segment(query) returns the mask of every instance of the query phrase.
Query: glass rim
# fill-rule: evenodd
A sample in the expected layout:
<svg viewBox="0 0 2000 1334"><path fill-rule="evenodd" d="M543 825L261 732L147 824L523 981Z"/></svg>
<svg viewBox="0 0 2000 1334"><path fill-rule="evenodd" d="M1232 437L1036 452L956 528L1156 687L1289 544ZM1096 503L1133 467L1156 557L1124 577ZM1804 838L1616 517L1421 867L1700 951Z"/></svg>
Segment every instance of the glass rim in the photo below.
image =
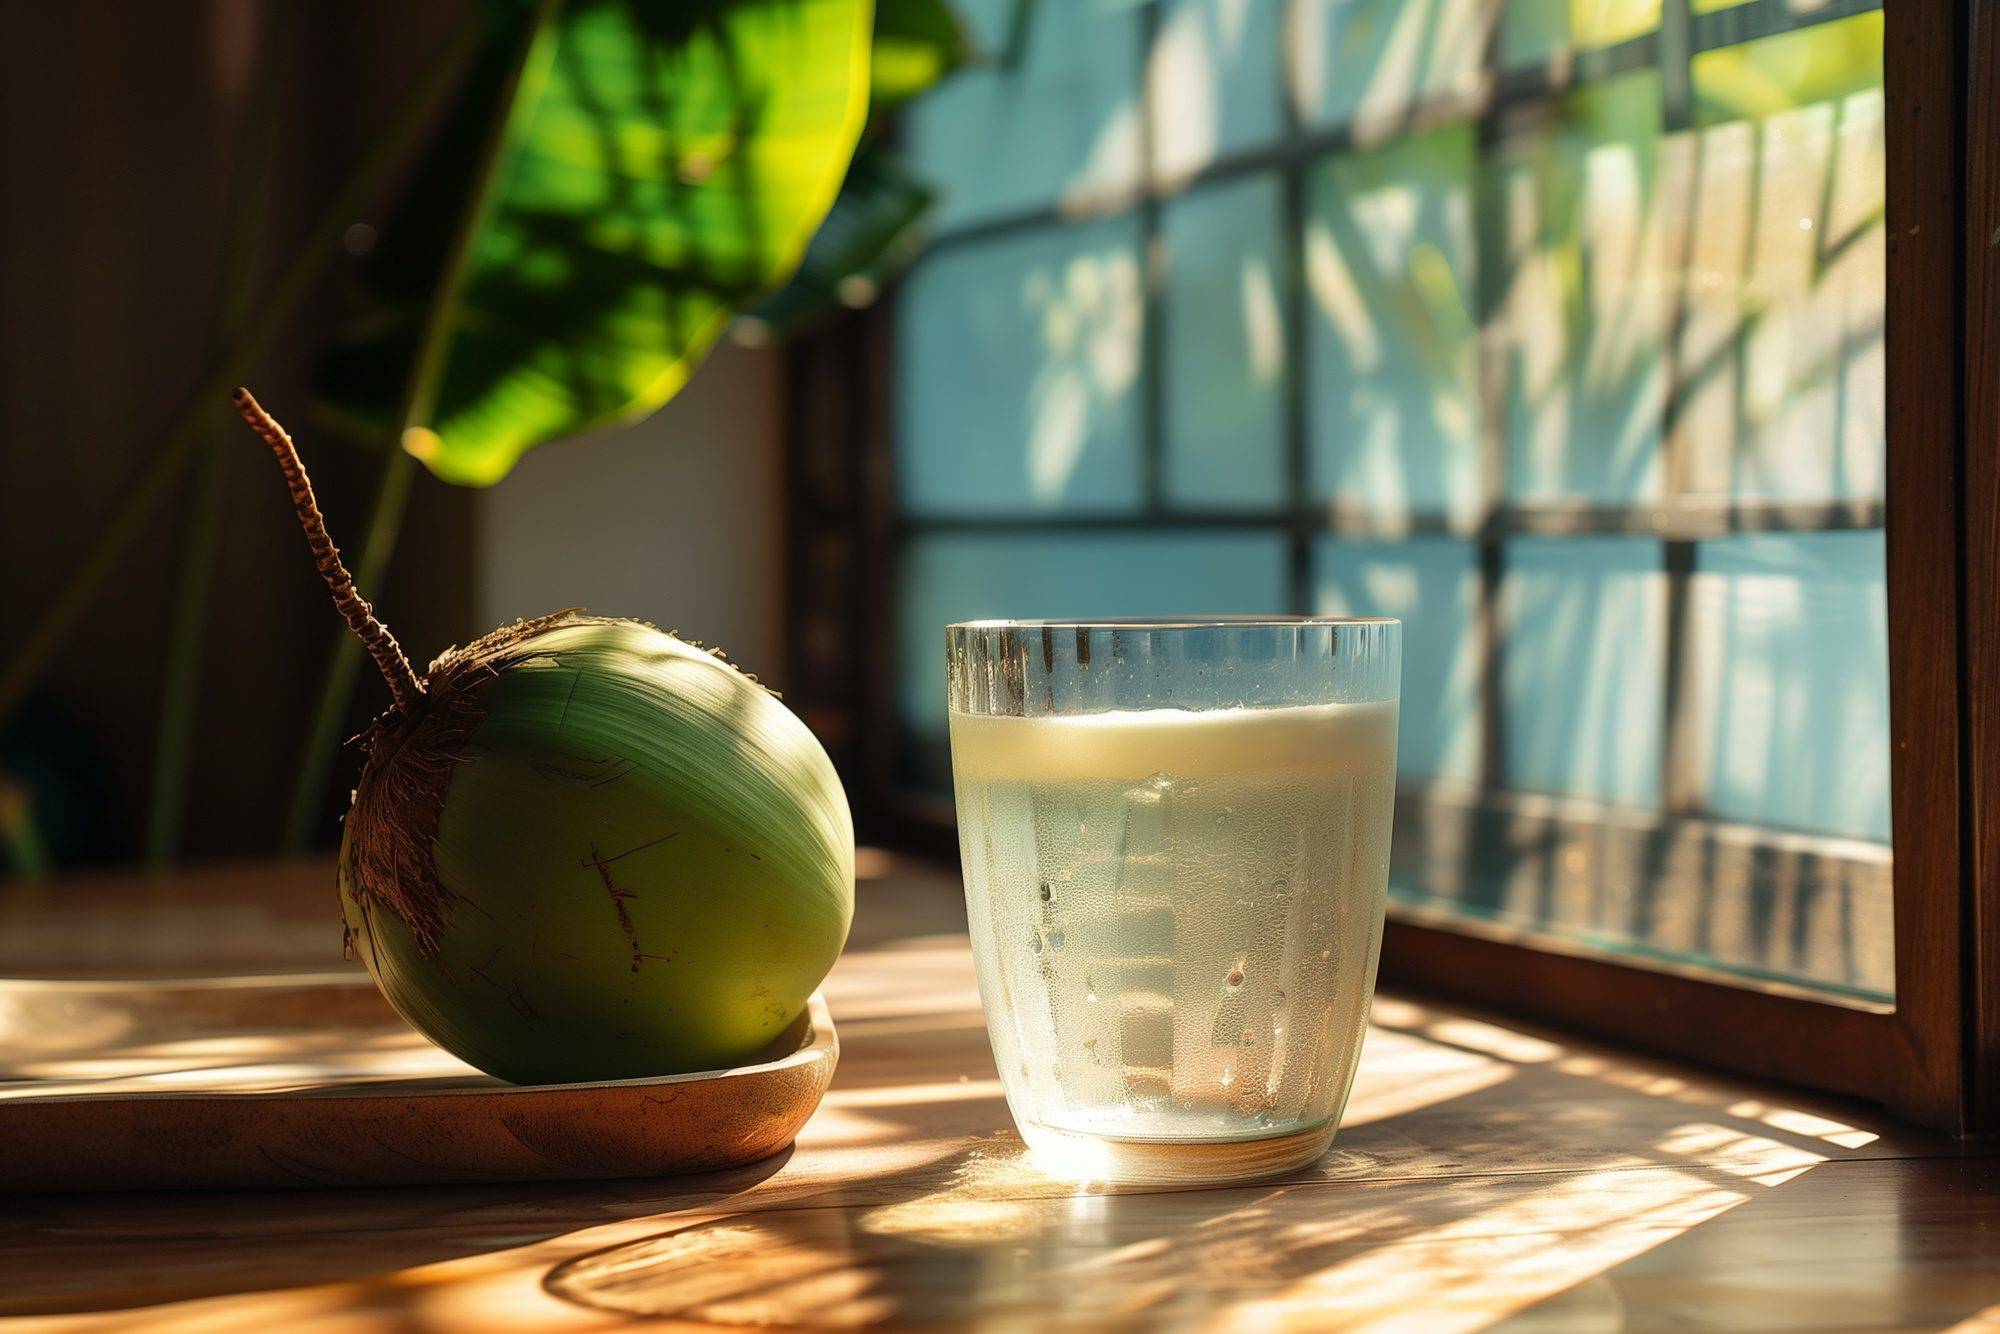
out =
<svg viewBox="0 0 2000 1334"><path fill-rule="evenodd" d="M1021 619L994 618L952 622L945 627L949 631L1062 630L1138 630L1142 631L1263 628L1284 629L1315 627L1402 625L1401 618L1384 616L1315 615L1198 615L1194 616Z"/></svg>

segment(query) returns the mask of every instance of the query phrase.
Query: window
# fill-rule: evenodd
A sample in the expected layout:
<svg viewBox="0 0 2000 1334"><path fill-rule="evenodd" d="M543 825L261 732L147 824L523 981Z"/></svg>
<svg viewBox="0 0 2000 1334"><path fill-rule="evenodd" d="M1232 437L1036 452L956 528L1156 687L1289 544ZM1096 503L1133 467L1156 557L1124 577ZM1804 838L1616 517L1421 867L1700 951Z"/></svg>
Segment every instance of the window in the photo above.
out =
<svg viewBox="0 0 2000 1334"><path fill-rule="evenodd" d="M851 684L870 786L886 809L936 814L949 781L943 735L942 624L965 617L1287 611L1399 615L1407 628L1391 969L1763 1070L1916 1105L1958 1079L1941 1010L1962 982L1955 961L1918 966L1911 926L1965 911L1915 779L1914 737L1959 789L1957 718L1915 712L1915 666L1891 662L1892 586L1924 588L1926 562L1964 560L1955 537L1891 524L1891 479L1902 466L1904 506L1945 504L1954 475L1894 446L1893 406L1925 390L1891 373L1892 275L1961 261L1910 240L1891 258L1892 107L1884 92L1885 14L1864 0L1512 0L1095 0L1059 5L990 0L967 8L993 64L957 77L911 111L904 143L945 192L935 235L861 345L810 355L805 387L861 379L852 475L801 487L801 502L875 535L801 577L864 587L889 648ZM1905 69L1949 70L1953 18L1941 7L1907 21L1945 25ZM1959 146L1912 133L1899 175L1915 181ZM1920 651L1956 662L1952 628Z"/></svg>

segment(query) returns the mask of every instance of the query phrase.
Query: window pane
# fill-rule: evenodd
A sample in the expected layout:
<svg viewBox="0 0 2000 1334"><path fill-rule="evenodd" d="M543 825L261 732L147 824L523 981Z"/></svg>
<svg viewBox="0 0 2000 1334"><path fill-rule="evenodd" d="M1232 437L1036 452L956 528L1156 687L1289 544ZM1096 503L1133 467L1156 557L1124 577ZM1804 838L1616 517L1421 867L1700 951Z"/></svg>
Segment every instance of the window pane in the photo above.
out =
<svg viewBox="0 0 2000 1334"><path fill-rule="evenodd" d="M920 262L903 286L897 314L897 460L903 500L915 513L1113 509L1136 504L1140 489L1137 399L1143 305L1137 225L1128 219L1072 228L1032 230L995 243L947 250Z"/></svg>
<svg viewBox="0 0 2000 1334"><path fill-rule="evenodd" d="M1882 318L1885 295L1884 148L1880 79L1881 15L1877 12L1704 54L1693 61L1694 94L1704 122L1694 137L1696 195L1681 355L1684 405L1678 419L1692 490L1805 499L1880 499L1884 451Z"/></svg>
<svg viewBox="0 0 2000 1334"><path fill-rule="evenodd" d="M1162 221L1166 262L1164 364L1166 492L1173 504L1194 508L1249 505L1278 506L1283 500L1281 396L1286 352L1281 306L1277 183L1266 176L1202 189L1167 204Z"/></svg>
<svg viewBox="0 0 2000 1334"><path fill-rule="evenodd" d="M934 765L945 725L944 628L953 621L991 617L1019 618L1170 615L1193 613L1269 613L1285 604L1286 546L1276 534L1097 533L1055 534L942 534L917 537L907 547L901 570L897 668L899 712L919 751L918 778L941 787L946 771Z"/></svg>
<svg viewBox="0 0 2000 1334"><path fill-rule="evenodd" d="M1147 87L1155 176L1177 180L1225 155L1267 142L1280 133L1279 61L1281 5L1272 0L1163 0L1159 32L1147 63Z"/></svg>
<svg viewBox="0 0 2000 1334"><path fill-rule="evenodd" d="M1562 99L1555 123L1525 130L1501 148L1496 165L1498 334L1504 349L1509 493L1519 499L1629 502L1654 497L1660 488L1660 443L1668 368L1663 353L1668 312L1667 231L1663 172L1659 75L1649 71L1620 77Z"/></svg>
<svg viewBox="0 0 2000 1334"><path fill-rule="evenodd" d="M1482 58L1497 6L1495 0L1292 0L1293 30L1287 36L1298 115L1302 122L1354 126L1363 137L1382 137L1406 120L1416 106L1445 99L1469 99L1479 90Z"/></svg>
<svg viewBox="0 0 2000 1334"><path fill-rule="evenodd" d="M1405 785L1437 778L1472 784L1480 777L1481 710L1479 701L1476 632L1478 585L1475 547L1458 539L1427 538L1401 543L1345 543L1322 539L1316 546L1316 610L1324 614L1396 616L1404 621L1403 671L1398 776Z"/></svg>
<svg viewBox="0 0 2000 1334"><path fill-rule="evenodd" d="M1600 48L1645 35L1658 27L1661 11L1660 0L1510 0L1502 25L1501 58L1503 67L1509 68L1540 61L1559 53Z"/></svg>
<svg viewBox="0 0 2000 1334"><path fill-rule="evenodd" d="M1522 539L1507 546L1499 605L1503 634L1501 689L1504 712L1504 773L1508 786L1527 791L1592 797L1615 803L1650 805L1658 801L1664 695L1665 580L1660 546L1643 538Z"/></svg>
<svg viewBox="0 0 2000 1334"><path fill-rule="evenodd" d="M1137 7L1122 0L1064 0L1060 3L984 5L974 29L994 59L956 73L912 103L902 128L913 167L940 187L939 225L952 225L996 214L1091 198L1131 188L1138 183L1141 147ZM1018 36L1013 24L1026 20Z"/></svg>
<svg viewBox="0 0 2000 1334"><path fill-rule="evenodd" d="M1698 646L1691 716L1700 719L1709 806L1725 819L1887 842L1890 834L1889 794L1888 647L1884 541L1879 532L1755 536L1700 544L1692 583L1693 641Z"/></svg>
<svg viewBox="0 0 2000 1334"><path fill-rule="evenodd" d="M979 0L980 38L1003 57L961 92L981 137L950 141L919 125L918 149L948 156L944 247L917 267L899 299L896 403L901 497L920 537L907 545L903 610L925 626L977 612L1270 610L1395 614L1406 622L1395 891L1404 904L1531 927L1594 947L1883 998L1893 992L1883 531L1885 224L1882 16L1856 7L1617 0L1094 0L1077 7ZM908 725L934 747L928 700L937 646L926 638ZM1149 192L1131 190L1146 151Z"/></svg>
<svg viewBox="0 0 2000 1334"><path fill-rule="evenodd" d="M1473 135L1467 126L1406 140L1380 151L1330 157L1313 168L1305 247L1310 302L1309 351L1313 487L1317 495L1376 512L1444 512L1469 518L1481 501L1476 329L1472 317L1476 277L1472 215Z"/></svg>

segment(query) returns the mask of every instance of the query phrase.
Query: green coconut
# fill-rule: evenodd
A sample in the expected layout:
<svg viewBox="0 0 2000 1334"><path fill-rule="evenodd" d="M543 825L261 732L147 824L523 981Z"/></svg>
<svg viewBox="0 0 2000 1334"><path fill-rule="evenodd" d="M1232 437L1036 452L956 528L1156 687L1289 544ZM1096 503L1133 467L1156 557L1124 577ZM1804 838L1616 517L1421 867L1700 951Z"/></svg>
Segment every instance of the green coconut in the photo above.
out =
<svg viewBox="0 0 2000 1334"><path fill-rule="evenodd" d="M476 1068L514 1082L553 1083L644 1077L723 1067L752 1059L797 1018L843 946L852 915L854 856L851 815L826 752L791 710L722 655L641 622L565 612L505 627L440 656L420 679L340 564L289 436L242 389L236 406L278 455L321 572L340 610L384 673L395 701L360 738L367 759L346 820L337 880L346 936L393 1007L414 1027Z"/></svg>

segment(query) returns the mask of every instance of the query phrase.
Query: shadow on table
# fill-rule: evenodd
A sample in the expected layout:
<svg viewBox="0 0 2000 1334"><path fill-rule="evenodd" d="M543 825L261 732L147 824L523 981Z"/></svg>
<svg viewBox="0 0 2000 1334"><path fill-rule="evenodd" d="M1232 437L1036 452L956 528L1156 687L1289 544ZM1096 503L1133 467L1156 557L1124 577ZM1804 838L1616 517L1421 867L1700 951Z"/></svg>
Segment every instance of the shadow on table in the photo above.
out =
<svg viewBox="0 0 2000 1334"><path fill-rule="evenodd" d="M1372 1039L1370 1066L1334 1151L1312 1168L1273 1183L1207 1190L1133 1190L1061 1183L1035 1173L1011 1135L989 1136L953 1159L855 1182L810 1198L677 1227L570 1259L550 1269L543 1287L561 1299L604 1313L737 1324L1008 1323L1091 1326L1363 1327L1421 1315L1424 1328L1476 1328L1510 1316L1532 1326L1595 1327L1663 1316L1757 1328L1948 1323L2000 1301L2000 1237L1981 1225L2000 1179L2000 1163L1965 1157L1947 1140L1882 1133L1788 1104L1774 1104L1667 1069L1385 998ZM935 1130L937 1109L877 1097L865 1110L885 1127ZM1942 1215L1957 1212L1950 1248L1934 1241Z"/></svg>

